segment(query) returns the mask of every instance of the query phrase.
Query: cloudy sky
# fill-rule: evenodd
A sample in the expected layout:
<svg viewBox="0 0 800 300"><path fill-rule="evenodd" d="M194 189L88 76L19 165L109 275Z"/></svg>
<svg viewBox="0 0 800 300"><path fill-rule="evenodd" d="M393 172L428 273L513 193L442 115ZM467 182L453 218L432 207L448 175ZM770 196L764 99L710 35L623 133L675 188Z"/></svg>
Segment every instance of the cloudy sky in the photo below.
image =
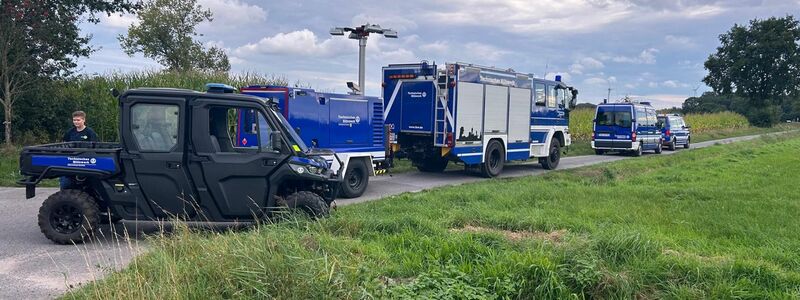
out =
<svg viewBox="0 0 800 300"><path fill-rule="evenodd" d="M700 81L706 73L702 64L718 45L718 36L736 23L743 24L754 18L780 17L790 14L800 17L800 0L738 0L720 1L698 0L582 0L536 1L499 0L310 1L198 0L199 4L214 11L214 21L199 26L202 42L225 48L231 60L233 72L254 72L283 75L293 81L298 80L327 91L346 92L345 81L357 81L357 41L328 35L330 27L374 23L399 31L400 39L388 39L376 36L369 39L367 54L367 95L380 94L380 68L386 64L415 62L426 60L440 63L459 61L514 69L550 79L557 73L580 90L580 102L600 102L611 90L611 100L626 96L653 101L659 107L679 106L686 97L709 89ZM93 44L101 49L81 62L84 74L161 68L153 61L139 56L129 57L121 51L116 36L125 32L135 16L110 16L97 25L84 24L83 31L93 36Z"/></svg>

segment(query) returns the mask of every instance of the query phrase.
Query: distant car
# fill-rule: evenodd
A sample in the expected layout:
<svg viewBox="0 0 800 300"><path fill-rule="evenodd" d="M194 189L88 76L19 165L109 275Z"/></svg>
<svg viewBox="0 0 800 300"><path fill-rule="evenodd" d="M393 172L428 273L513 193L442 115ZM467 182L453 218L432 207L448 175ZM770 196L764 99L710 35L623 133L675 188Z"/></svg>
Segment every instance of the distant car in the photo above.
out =
<svg viewBox="0 0 800 300"><path fill-rule="evenodd" d="M691 137L690 126L686 124L683 118L678 115L659 115L657 125L661 129L663 145L661 146L667 146L669 150L674 151L678 145L682 145L685 148L689 148L691 143Z"/></svg>
<svg viewBox="0 0 800 300"><path fill-rule="evenodd" d="M639 157L644 150L651 150L658 154L662 152L662 137L657 126L656 110L648 103L613 103L609 104L601 104L597 106L593 127L593 132L591 145L597 155L601 155L609 151L627 152Z"/></svg>

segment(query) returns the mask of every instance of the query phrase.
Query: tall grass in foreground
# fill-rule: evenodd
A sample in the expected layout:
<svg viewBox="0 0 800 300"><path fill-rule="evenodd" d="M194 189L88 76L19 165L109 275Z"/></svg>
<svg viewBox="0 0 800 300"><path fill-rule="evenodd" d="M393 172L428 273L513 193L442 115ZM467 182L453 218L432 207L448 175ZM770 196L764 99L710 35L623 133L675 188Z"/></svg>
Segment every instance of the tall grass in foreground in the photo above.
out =
<svg viewBox="0 0 800 300"><path fill-rule="evenodd" d="M221 298L336 299L373 298L473 299L490 298L542 299L563 298L800 298L800 220L800 187L796 183L800 165L798 133L683 152L668 156L653 156L527 178L487 180L479 183L397 195L384 200L340 208L332 217L316 222L305 220L261 225L249 231L226 233L181 231L171 236L152 238L149 253L139 257L124 270L66 295L65 298L128 298L191 299Z"/></svg>

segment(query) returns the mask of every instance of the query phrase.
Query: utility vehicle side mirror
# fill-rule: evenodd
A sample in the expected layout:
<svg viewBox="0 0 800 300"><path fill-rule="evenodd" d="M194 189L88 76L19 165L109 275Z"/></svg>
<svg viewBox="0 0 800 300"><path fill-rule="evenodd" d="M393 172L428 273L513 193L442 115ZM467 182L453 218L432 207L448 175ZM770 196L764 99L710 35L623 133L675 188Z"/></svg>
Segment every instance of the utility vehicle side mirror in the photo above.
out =
<svg viewBox="0 0 800 300"><path fill-rule="evenodd" d="M282 152L284 148L284 144L281 132L272 132L270 135L270 143L272 147L273 148L269 150L275 151Z"/></svg>

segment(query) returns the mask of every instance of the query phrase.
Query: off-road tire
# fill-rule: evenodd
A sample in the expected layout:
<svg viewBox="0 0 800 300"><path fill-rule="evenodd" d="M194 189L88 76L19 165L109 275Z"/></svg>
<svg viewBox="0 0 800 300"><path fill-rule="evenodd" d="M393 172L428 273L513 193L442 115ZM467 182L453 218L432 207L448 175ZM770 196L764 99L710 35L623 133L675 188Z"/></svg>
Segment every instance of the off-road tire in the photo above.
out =
<svg viewBox="0 0 800 300"><path fill-rule="evenodd" d="M52 195L45 200L40 208L38 216L38 224L42 233L49 239L58 244L62 244L83 243L91 238L99 223L99 207L95 199L90 195L80 190L70 189L62 190Z"/></svg>
<svg viewBox="0 0 800 300"><path fill-rule="evenodd" d="M284 200L288 208L300 210L307 214L314 219L326 217L330 215L330 208L326 203L322 197L312 192L304 191L300 191L287 196Z"/></svg>
<svg viewBox="0 0 800 300"><path fill-rule="evenodd" d="M435 157L430 157L424 160L420 163L415 163L415 165L420 172L433 173L439 173L443 172L446 168L449 162L449 160L445 157L437 156L433 156Z"/></svg>
<svg viewBox="0 0 800 300"><path fill-rule="evenodd" d="M673 137L668 147L669 150L671 151L675 151L676 149L676 139L674 138Z"/></svg>
<svg viewBox="0 0 800 300"><path fill-rule="evenodd" d="M483 177L490 178L498 176L502 171L504 166L505 158L505 152L501 143L495 140L489 142L485 155L485 162L481 164L481 174Z"/></svg>
<svg viewBox="0 0 800 300"><path fill-rule="evenodd" d="M339 196L343 198L355 198L361 196L365 191L368 185L369 173L367 166L363 159L355 159L349 163L345 173L344 179L340 184Z"/></svg>
<svg viewBox="0 0 800 300"><path fill-rule="evenodd" d="M561 146L559 141L554 138L551 142L549 149L548 156L538 159L542 167L547 170L553 170L557 168L560 162L561 154Z"/></svg>

